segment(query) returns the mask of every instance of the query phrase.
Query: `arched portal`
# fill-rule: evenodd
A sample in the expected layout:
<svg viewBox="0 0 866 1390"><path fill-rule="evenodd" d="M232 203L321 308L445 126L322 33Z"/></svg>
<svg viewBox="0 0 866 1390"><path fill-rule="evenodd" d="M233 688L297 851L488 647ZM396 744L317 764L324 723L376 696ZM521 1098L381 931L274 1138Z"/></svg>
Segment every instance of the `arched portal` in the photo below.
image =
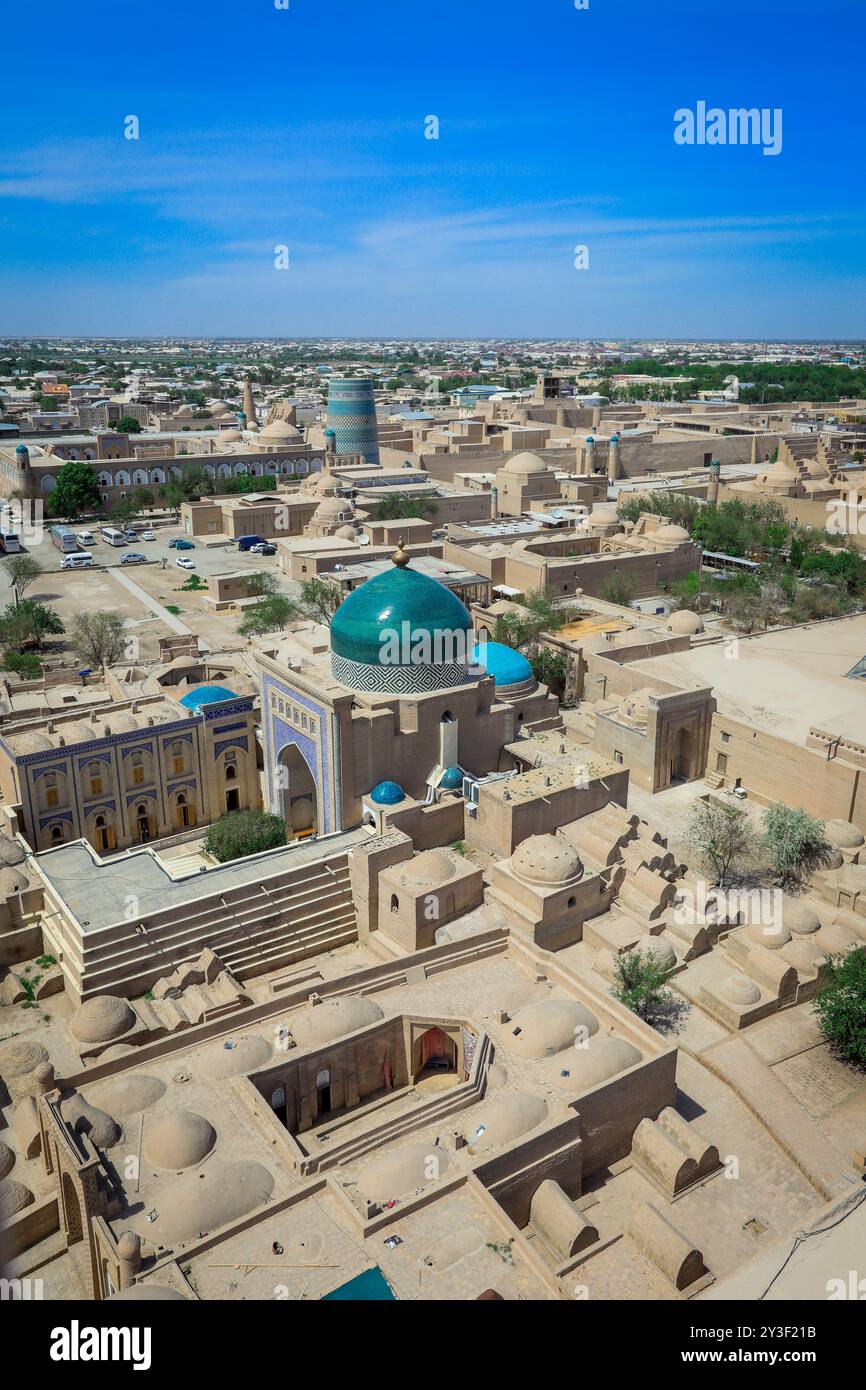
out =
<svg viewBox="0 0 866 1390"><path fill-rule="evenodd" d="M64 1170L61 1181L62 1211L65 1230L68 1244L73 1244L83 1239L83 1232L80 1203L74 1180L68 1172Z"/></svg>
<svg viewBox="0 0 866 1390"><path fill-rule="evenodd" d="M305 838L315 836L318 828L318 814L316 785L310 769L296 744L290 742L281 751L278 758L277 781L280 798L280 813L285 821L289 838Z"/></svg>
<svg viewBox="0 0 866 1390"><path fill-rule="evenodd" d="M435 1026L428 1029L415 1040L412 1051L413 1073L416 1082L424 1075L439 1072L451 1072L456 1070L457 1058L456 1043L440 1028Z"/></svg>

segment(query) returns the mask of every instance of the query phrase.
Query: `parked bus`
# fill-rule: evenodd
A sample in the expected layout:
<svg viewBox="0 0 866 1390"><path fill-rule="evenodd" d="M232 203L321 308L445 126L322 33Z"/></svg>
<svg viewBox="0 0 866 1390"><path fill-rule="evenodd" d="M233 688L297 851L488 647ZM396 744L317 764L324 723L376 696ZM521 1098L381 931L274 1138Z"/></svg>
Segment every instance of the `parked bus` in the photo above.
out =
<svg viewBox="0 0 866 1390"><path fill-rule="evenodd" d="M74 552L79 549L76 533L69 526L58 525L51 527L50 533L52 542L56 548L66 553Z"/></svg>
<svg viewBox="0 0 866 1390"><path fill-rule="evenodd" d="M101 527L100 534L103 540L108 544L114 546L125 546L129 543L129 539L122 530L111 527Z"/></svg>
<svg viewBox="0 0 866 1390"><path fill-rule="evenodd" d="M8 555L20 553L22 548L18 534L11 531L0 531L0 551Z"/></svg>

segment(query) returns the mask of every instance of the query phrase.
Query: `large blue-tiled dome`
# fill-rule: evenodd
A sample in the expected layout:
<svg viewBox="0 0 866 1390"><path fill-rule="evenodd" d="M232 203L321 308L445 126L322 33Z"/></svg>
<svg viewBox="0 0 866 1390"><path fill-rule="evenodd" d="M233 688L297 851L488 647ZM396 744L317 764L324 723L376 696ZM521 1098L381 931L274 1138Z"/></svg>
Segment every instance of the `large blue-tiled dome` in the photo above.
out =
<svg viewBox="0 0 866 1390"><path fill-rule="evenodd" d="M469 663L471 621L465 606L444 584L408 567L409 556L399 548L392 565L351 592L334 614L330 630L333 674L340 683L359 692L416 693L460 685L479 678Z"/></svg>
<svg viewBox="0 0 866 1390"><path fill-rule="evenodd" d="M495 687L515 685L532 678L533 673L530 663L523 655L507 645L490 641L475 645L472 655L474 661L493 677Z"/></svg>
<svg viewBox="0 0 866 1390"><path fill-rule="evenodd" d="M401 786L392 780L384 780L375 786L370 795L370 800L381 805L396 805L405 799L405 793Z"/></svg>

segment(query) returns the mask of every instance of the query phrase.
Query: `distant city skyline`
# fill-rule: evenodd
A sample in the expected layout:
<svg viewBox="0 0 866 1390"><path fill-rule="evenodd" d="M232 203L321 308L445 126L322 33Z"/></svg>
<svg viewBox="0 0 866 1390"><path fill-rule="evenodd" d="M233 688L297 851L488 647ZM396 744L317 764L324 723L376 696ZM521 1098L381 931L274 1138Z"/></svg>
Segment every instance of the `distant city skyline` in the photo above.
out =
<svg viewBox="0 0 866 1390"><path fill-rule="evenodd" d="M291 0L289 10L215 2L187 10L155 0L133 14L96 0L76 19L55 4L4 18L4 47L15 59L6 76L0 155L0 336L431 339L629 339L663 341L857 341L866 335L861 121L845 98L831 52L854 52L864 34L864 16L843 0L792 0L780 25L778 2L709 0L696 26L693 8L674 0L661 7L632 0L594 0L581 12L568 0L539 4L442 1L430 15L389 7ZM783 148L770 160L755 146L677 145L674 113L702 102L709 107L783 110ZM588 269L574 268L578 246L587 247ZM273 268L285 246L289 269ZM134 115L138 139L126 139Z"/></svg>

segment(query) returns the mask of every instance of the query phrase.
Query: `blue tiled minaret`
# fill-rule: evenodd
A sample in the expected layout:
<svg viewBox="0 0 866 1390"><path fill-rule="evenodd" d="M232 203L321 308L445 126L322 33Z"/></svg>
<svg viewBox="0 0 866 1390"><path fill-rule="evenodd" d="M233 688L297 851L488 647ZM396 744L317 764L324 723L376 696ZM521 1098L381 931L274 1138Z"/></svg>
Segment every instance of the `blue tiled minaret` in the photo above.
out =
<svg viewBox="0 0 866 1390"><path fill-rule="evenodd" d="M368 465L379 465L379 448L373 382L368 379L332 379L329 383L327 421L328 429L333 429L336 443L335 451L338 455L361 454Z"/></svg>

